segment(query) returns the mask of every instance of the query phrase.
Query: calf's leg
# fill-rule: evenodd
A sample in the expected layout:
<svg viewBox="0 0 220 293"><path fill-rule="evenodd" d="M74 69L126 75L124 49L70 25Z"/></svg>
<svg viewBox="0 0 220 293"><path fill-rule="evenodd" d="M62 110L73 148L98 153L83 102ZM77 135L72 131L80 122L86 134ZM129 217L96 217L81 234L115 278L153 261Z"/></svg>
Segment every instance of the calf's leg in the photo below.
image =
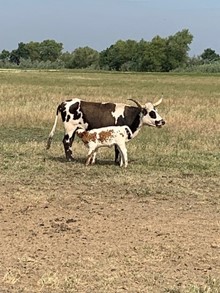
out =
<svg viewBox="0 0 220 293"><path fill-rule="evenodd" d="M96 143L95 145L93 142L91 142L87 145L89 149L89 150L86 161L86 166L90 165L88 164L93 164L95 162L95 158L97 149Z"/></svg>
<svg viewBox="0 0 220 293"><path fill-rule="evenodd" d="M119 150L120 152L121 158L119 164L120 162L120 167L124 166L123 165L123 163L126 168L128 164L127 151L127 149L125 143L124 141L124 143L120 143L120 145L118 145Z"/></svg>
<svg viewBox="0 0 220 293"><path fill-rule="evenodd" d="M97 150L93 152L93 155L92 155L90 164L95 164L96 157L97 153Z"/></svg>

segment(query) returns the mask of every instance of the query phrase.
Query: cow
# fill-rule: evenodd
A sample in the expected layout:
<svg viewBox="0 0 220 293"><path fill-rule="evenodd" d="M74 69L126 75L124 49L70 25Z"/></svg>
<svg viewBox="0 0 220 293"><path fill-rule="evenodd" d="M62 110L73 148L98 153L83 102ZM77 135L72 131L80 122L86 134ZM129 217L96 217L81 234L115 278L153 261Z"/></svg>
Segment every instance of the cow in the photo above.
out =
<svg viewBox="0 0 220 293"><path fill-rule="evenodd" d="M110 147L114 145L116 146L120 153L120 160L119 164L121 168L124 165L126 168L128 164L126 142L132 139L132 132L128 126L107 126L109 127L104 127L96 129L89 130L79 129L75 130L77 135L89 149L88 156L87 155L86 165L93 164L95 163L96 154L99 147Z"/></svg>
<svg viewBox="0 0 220 293"><path fill-rule="evenodd" d="M154 103L149 102L142 106L140 103L133 99L128 99L134 102L138 106L132 106L120 103L89 102L76 98L62 102L57 108L54 124L47 141L47 149L50 148L52 139L54 135L58 119L59 112L61 115L64 126L64 134L63 143L67 162L73 160L72 146L77 128L82 127L86 130L90 130L96 128L118 125L118 126L127 125L131 130L134 138L137 135L143 125L153 126L158 128L163 126L165 122L157 112L156 107L162 102L163 96L158 102ZM115 162L119 162L119 151L115 147Z"/></svg>

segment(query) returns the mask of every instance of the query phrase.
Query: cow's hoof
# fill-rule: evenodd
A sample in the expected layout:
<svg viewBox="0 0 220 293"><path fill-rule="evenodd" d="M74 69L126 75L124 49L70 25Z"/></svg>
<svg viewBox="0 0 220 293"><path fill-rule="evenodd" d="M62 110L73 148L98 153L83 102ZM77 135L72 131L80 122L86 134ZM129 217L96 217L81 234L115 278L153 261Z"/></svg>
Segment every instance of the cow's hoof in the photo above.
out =
<svg viewBox="0 0 220 293"><path fill-rule="evenodd" d="M73 162L74 160L74 158L73 157L69 157L65 159L68 161L66 162Z"/></svg>

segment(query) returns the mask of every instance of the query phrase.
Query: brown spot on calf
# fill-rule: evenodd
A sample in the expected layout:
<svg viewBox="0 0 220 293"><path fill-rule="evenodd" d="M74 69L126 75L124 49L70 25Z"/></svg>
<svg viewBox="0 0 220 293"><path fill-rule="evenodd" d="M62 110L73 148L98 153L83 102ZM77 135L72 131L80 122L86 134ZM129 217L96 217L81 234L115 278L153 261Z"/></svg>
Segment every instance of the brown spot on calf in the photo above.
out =
<svg viewBox="0 0 220 293"><path fill-rule="evenodd" d="M86 131L82 132L77 133L78 137L81 138L84 144L88 144L90 141L94 141L95 142L97 137L97 133L90 133Z"/></svg>
<svg viewBox="0 0 220 293"><path fill-rule="evenodd" d="M109 139L111 136L112 138L113 130L108 130L110 131L101 131L99 134L99 141L102 143Z"/></svg>

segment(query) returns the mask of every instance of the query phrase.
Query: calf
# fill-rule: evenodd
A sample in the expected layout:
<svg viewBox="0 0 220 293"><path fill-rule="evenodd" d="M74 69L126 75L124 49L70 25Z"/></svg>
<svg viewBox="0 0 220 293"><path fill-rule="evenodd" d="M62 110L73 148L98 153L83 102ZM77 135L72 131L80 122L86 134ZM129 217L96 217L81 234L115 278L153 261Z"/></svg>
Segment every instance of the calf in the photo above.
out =
<svg viewBox="0 0 220 293"><path fill-rule="evenodd" d="M108 127L104 127L87 131L83 129L77 129L76 132L77 135L89 149L88 156L87 155L86 165L93 164L95 163L95 159L98 148L102 147L106 147L117 146L120 153L120 167L124 166L127 167L128 163L127 155L127 151L125 143L132 138L132 132L128 126L110 126Z"/></svg>

